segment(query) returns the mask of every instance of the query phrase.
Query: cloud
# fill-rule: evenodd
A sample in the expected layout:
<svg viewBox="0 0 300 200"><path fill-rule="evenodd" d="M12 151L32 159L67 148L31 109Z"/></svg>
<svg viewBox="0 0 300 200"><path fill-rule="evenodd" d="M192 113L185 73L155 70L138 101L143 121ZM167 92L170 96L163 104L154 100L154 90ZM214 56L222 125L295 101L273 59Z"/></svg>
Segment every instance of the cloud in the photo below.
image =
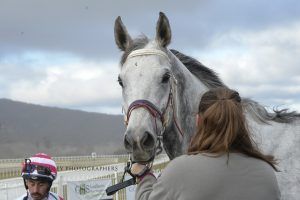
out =
<svg viewBox="0 0 300 200"><path fill-rule="evenodd" d="M48 58L53 58L53 60L49 62L44 56L44 54L40 53L41 58L35 58L35 62L31 63L25 63L29 56L24 56L22 60L18 60L18 62L23 62L28 71L26 76L20 74L19 76L15 75L14 81L7 80L9 83L6 89L7 94L5 95L9 98L15 99L26 102L63 107L74 107L79 108L88 105L99 108L104 107L107 111L111 104L111 106L121 105L121 90L117 82L118 70L118 63L109 61L95 62L83 60L73 59L69 56L68 62L65 60L55 59L59 55L53 57L46 54ZM9 71L4 75L7 79L13 75ZM36 67L40 65L44 67Z"/></svg>
<svg viewBox="0 0 300 200"><path fill-rule="evenodd" d="M205 52L194 50L193 55L216 71L228 86L239 90L245 97L252 97L257 100L268 106L285 105L290 106L295 109L300 110L299 104L300 96L300 59L294 59L300 55L300 22L298 22L259 31L235 31L229 32L217 38L205 50Z"/></svg>
<svg viewBox="0 0 300 200"><path fill-rule="evenodd" d="M115 46L113 33L114 21L117 16L122 16L124 22L128 28L129 32L135 35L142 32L153 38L155 31L155 27L159 11L164 11L169 18L173 32L173 45L177 48L189 48L202 47L209 44L215 35L220 35L233 29L256 30L270 26L292 22L300 17L298 10L300 2L296 0L289 0L285 1L275 0L271 2L264 0L260 0L253 1L247 0L243 1L233 0L229 1L217 0L213 1L203 0L192 0L188 2L180 1L173 2L154 0L149 2L136 0L125 1L121 1L117 3L113 1L74 1L70 0L58 1L51 1L29 0L24 1L12 0L5 0L1 2L0 13L0 55L8 54L12 52L19 53L30 50L39 51L57 51L75 54L81 57L96 59L111 58L116 58L118 50Z"/></svg>

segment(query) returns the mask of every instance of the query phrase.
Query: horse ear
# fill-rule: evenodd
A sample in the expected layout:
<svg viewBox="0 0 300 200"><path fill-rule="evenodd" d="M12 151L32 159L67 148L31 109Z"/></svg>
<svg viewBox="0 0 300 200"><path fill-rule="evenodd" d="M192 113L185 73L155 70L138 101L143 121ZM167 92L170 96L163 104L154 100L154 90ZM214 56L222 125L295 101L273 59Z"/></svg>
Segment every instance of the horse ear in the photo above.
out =
<svg viewBox="0 0 300 200"><path fill-rule="evenodd" d="M171 30L168 18L166 17L164 13L160 12L159 15L159 17L156 28L156 40L164 47L165 47L170 44L171 40Z"/></svg>
<svg viewBox="0 0 300 200"><path fill-rule="evenodd" d="M129 47L132 42L132 40L126 29L126 28L123 23L120 16L115 20L114 33L115 37L115 41L117 45L120 49L120 50L124 51Z"/></svg>

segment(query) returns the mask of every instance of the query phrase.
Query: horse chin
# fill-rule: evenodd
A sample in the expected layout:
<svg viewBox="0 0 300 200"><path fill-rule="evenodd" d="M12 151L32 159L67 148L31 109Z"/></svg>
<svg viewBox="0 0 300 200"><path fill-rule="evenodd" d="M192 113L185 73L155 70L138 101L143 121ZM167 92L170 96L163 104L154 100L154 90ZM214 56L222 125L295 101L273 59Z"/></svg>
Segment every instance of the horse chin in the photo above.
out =
<svg viewBox="0 0 300 200"><path fill-rule="evenodd" d="M151 162L154 160L155 154L154 156L152 152L148 152L138 153L133 152L132 155L132 161L135 162L142 164L146 164Z"/></svg>

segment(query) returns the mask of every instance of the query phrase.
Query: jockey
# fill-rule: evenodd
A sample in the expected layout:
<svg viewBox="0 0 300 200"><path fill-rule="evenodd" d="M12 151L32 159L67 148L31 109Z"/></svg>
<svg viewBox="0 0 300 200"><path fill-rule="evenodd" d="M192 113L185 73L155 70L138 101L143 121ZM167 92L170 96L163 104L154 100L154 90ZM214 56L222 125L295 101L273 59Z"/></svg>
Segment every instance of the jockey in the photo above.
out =
<svg viewBox="0 0 300 200"><path fill-rule="evenodd" d="M57 168L55 163L49 155L43 153L39 153L26 160L22 165L22 177L24 181L24 185L27 191L26 193L16 200L63 200L63 198L56 194L50 191L51 186L57 175Z"/></svg>

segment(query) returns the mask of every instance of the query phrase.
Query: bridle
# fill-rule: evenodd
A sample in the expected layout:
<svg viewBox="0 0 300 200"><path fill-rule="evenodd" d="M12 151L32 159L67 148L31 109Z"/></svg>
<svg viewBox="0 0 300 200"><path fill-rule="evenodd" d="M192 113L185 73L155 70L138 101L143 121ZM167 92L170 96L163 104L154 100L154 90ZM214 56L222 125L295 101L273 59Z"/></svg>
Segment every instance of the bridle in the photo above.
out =
<svg viewBox="0 0 300 200"><path fill-rule="evenodd" d="M162 111L156 106L151 102L145 99L139 99L132 102L129 106L127 112L125 111L124 121L126 126L128 125L132 111L139 108L144 108L151 115L154 120L154 122L155 132L157 137L157 141L156 145L154 149L153 158L150 159L154 161L154 157L162 152L162 148L161 144L163 139L164 133L169 120L168 115L169 117L169 113L167 113L169 106L172 110L173 115L172 115L174 123L182 138L183 138L184 134L177 121L177 119L175 113L176 113L173 95L173 91L172 82L177 85L177 81L176 78L172 75L170 80L170 89L166 106ZM127 59L130 58L138 56L155 55L166 57L170 62L170 60L166 53L160 50L154 49L140 49L138 50L133 51L128 55ZM162 127L161 131L158 131L157 123L157 119L161 121Z"/></svg>

